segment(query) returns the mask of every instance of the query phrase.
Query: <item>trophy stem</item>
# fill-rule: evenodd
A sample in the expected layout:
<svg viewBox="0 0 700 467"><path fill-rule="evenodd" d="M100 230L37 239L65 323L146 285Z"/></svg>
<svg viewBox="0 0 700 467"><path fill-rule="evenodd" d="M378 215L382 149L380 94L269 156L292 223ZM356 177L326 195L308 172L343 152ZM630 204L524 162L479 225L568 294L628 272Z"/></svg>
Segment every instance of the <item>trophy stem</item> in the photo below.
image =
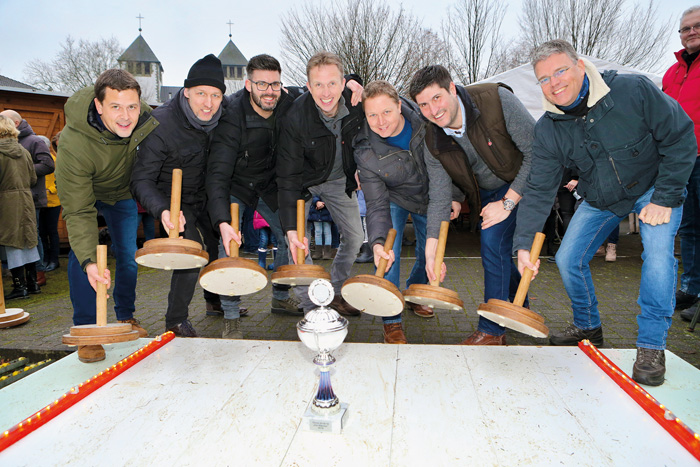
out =
<svg viewBox="0 0 700 467"><path fill-rule="evenodd" d="M339 400L334 393L331 383L330 374L330 369L327 365L320 368L320 375L318 391L313 403L314 410L320 413L328 415L335 413L340 409Z"/></svg>

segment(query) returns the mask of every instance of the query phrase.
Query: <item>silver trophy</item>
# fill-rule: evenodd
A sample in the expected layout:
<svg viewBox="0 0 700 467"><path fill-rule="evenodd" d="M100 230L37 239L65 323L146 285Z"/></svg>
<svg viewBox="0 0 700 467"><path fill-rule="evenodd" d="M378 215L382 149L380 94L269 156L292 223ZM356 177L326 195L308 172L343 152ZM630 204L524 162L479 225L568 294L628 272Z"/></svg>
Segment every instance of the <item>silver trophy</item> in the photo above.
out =
<svg viewBox="0 0 700 467"><path fill-rule="evenodd" d="M302 343L310 349L317 352L313 362L320 367L320 375L318 389L316 396L305 412L302 421L302 428L309 431L340 433L348 404L340 402L333 390L330 377L330 367L336 360L330 353L342 344L347 334L348 321L329 306L334 296L334 291L330 282L324 279L316 279L310 285L308 291L311 301L320 307L308 312L305 316L297 325L297 332Z"/></svg>

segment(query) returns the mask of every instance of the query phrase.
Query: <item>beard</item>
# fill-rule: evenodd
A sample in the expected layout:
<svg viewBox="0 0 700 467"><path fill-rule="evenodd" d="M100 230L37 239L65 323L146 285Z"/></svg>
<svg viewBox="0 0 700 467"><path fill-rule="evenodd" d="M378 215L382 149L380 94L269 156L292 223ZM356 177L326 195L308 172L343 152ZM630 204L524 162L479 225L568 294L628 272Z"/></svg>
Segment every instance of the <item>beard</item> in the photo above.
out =
<svg viewBox="0 0 700 467"><path fill-rule="evenodd" d="M264 111L270 111L274 110L281 96L269 92L270 88L268 88L268 91L258 95L256 92L251 92L251 96L254 103ZM276 99L271 104L267 104L262 101L262 97L272 97Z"/></svg>

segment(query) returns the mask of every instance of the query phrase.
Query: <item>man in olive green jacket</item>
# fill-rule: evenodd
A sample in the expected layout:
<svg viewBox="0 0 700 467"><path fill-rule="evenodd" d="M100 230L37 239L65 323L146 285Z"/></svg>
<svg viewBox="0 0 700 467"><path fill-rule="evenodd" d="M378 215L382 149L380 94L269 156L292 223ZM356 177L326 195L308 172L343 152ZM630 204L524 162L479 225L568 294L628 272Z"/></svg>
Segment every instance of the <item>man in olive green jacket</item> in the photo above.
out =
<svg viewBox="0 0 700 467"><path fill-rule="evenodd" d="M138 220L136 203L131 197L129 183L137 147L158 124L150 113L150 107L140 100L141 91L138 83L126 70L110 69L101 74L93 87L87 87L75 93L65 104L66 124L61 136L56 174L57 187L62 204L71 248L68 269L71 301L74 309L73 321L75 325L94 324L96 319L95 298L96 281L110 286L110 274L108 270L102 276L97 273L96 250L99 232L97 218L98 212L104 217L112 240L112 250L116 258L116 283L112 295L115 301L115 312L119 322L130 322L143 338L148 334L133 317L137 274L137 265L134 260Z"/></svg>

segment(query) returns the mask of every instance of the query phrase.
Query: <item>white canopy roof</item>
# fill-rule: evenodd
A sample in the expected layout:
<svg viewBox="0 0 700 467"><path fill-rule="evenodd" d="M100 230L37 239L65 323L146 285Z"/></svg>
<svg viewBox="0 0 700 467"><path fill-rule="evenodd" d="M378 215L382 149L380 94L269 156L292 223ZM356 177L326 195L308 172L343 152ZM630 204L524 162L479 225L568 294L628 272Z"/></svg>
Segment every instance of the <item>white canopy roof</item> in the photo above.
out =
<svg viewBox="0 0 700 467"><path fill-rule="evenodd" d="M509 85L517 96L537 121L544 112L542 102L543 97L540 88L536 83L535 76L531 64L526 64L507 71L483 80L478 83L499 82ZM644 72L630 67L621 65L607 60L583 56L596 66L599 71L613 69L617 70L621 73L632 73L645 75L660 88L661 87L662 77L656 74Z"/></svg>

